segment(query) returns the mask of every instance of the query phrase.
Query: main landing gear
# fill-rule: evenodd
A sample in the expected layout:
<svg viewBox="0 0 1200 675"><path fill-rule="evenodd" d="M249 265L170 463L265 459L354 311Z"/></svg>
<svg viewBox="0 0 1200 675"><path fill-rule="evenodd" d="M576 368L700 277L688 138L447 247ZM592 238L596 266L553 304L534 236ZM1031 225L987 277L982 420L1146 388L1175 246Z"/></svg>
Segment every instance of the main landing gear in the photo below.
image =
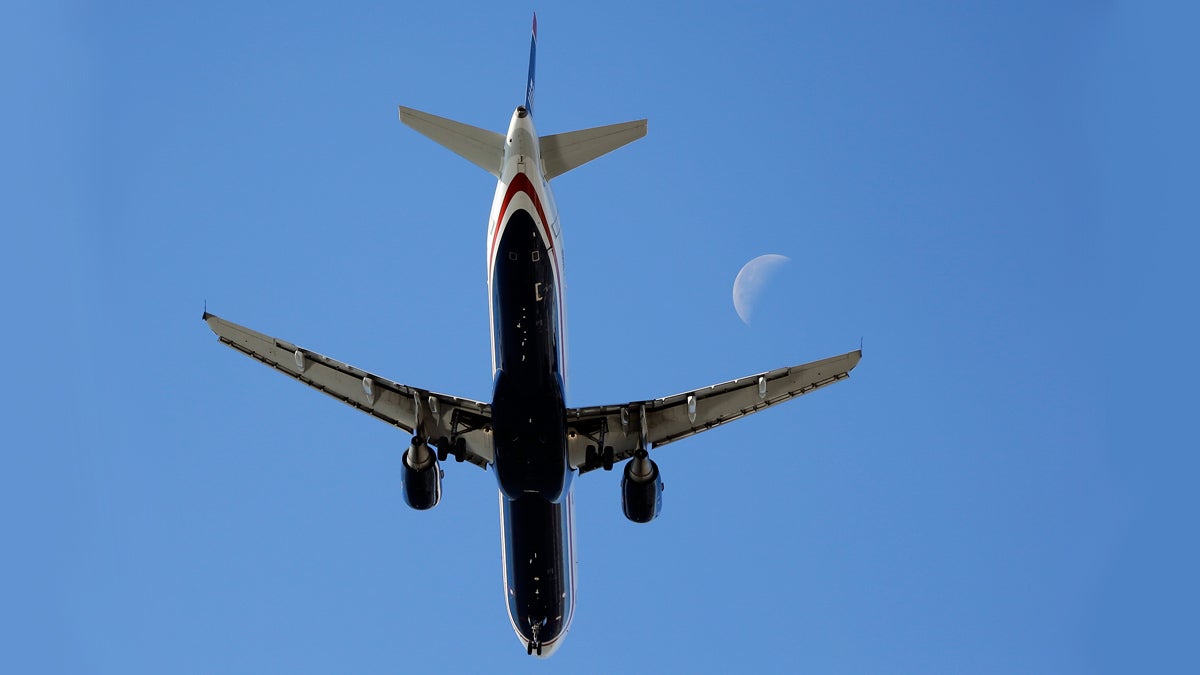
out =
<svg viewBox="0 0 1200 675"><path fill-rule="evenodd" d="M466 439L460 436L451 441L445 437L440 438L436 444L438 460L445 461L449 455L453 455L456 462L463 462L466 458Z"/></svg>
<svg viewBox="0 0 1200 675"><path fill-rule="evenodd" d="M594 445L588 445L586 449L585 464L590 467L598 467L602 468L606 471L611 471L614 465L614 449L610 446L605 446L601 452Z"/></svg>

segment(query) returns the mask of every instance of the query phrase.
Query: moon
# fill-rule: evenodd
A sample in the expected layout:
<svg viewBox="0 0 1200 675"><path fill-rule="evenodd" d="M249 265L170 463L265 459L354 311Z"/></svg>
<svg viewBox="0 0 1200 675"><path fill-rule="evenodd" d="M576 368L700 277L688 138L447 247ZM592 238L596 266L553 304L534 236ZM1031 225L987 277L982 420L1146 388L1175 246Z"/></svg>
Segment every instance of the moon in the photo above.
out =
<svg viewBox="0 0 1200 675"><path fill-rule="evenodd" d="M743 266L737 275L733 285L732 295L734 307L739 317L746 325L750 325L754 310L754 306L763 290L784 264L790 262L790 258L777 254L765 254L751 260Z"/></svg>

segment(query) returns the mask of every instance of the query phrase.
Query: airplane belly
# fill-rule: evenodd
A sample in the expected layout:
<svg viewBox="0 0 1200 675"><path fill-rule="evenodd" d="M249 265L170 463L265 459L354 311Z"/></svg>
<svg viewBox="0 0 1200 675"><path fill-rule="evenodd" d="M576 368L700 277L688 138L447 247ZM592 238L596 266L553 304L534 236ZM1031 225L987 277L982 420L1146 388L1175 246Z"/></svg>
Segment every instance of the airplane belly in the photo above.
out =
<svg viewBox="0 0 1200 675"><path fill-rule="evenodd" d="M493 464L502 492L511 500L531 493L553 503L561 500L569 487L571 472L568 464L565 405L559 357L558 305L552 254L545 246L533 217L520 209L512 215L496 248L493 278L493 318L496 366L492 406Z"/></svg>
<svg viewBox="0 0 1200 675"><path fill-rule="evenodd" d="M562 503L549 502L535 495L527 495L512 501L501 495L505 592L509 616L515 631L526 645L540 646L541 655L548 656L565 634L572 618L574 594L572 536L569 498Z"/></svg>

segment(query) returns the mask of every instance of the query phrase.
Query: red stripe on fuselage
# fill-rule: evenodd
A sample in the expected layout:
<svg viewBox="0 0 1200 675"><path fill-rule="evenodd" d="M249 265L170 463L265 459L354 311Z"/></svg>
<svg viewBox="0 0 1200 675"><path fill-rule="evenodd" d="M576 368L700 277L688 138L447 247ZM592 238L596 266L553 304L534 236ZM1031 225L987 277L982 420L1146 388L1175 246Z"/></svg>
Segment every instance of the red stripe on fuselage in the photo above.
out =
<svg viewBox="0 0 1200 675"><path fill-rule="evenodd" d="M536 190L529 178L523 173L516 173L510 183L501 204L492 238L493 238L492 246L489 252L489 270L494 262L494 254L499 238L499 231L505 220L510 203L516 194L523 192L529 196L543 225L549 244L549 248L553 249L555 243L554 238L549 227L549 223ZM555 266L557 270L557 261L555 257Z"/></svg>

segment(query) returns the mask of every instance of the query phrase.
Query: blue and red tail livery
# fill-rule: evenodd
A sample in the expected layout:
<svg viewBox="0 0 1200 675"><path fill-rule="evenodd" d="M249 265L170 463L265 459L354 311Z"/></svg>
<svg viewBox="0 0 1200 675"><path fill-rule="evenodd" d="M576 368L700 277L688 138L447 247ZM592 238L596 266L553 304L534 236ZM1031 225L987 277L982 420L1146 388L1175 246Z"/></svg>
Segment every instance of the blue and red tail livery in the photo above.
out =
<svg viewBox="0 0 1200 675"><path fill-rule="evenodd" d="M532 34L530 50L527 85L526 92L525 109L532 115L533 109L535 86L535 70L537 39L537 20L536 13L534 13L532 24Z"/></svg>

